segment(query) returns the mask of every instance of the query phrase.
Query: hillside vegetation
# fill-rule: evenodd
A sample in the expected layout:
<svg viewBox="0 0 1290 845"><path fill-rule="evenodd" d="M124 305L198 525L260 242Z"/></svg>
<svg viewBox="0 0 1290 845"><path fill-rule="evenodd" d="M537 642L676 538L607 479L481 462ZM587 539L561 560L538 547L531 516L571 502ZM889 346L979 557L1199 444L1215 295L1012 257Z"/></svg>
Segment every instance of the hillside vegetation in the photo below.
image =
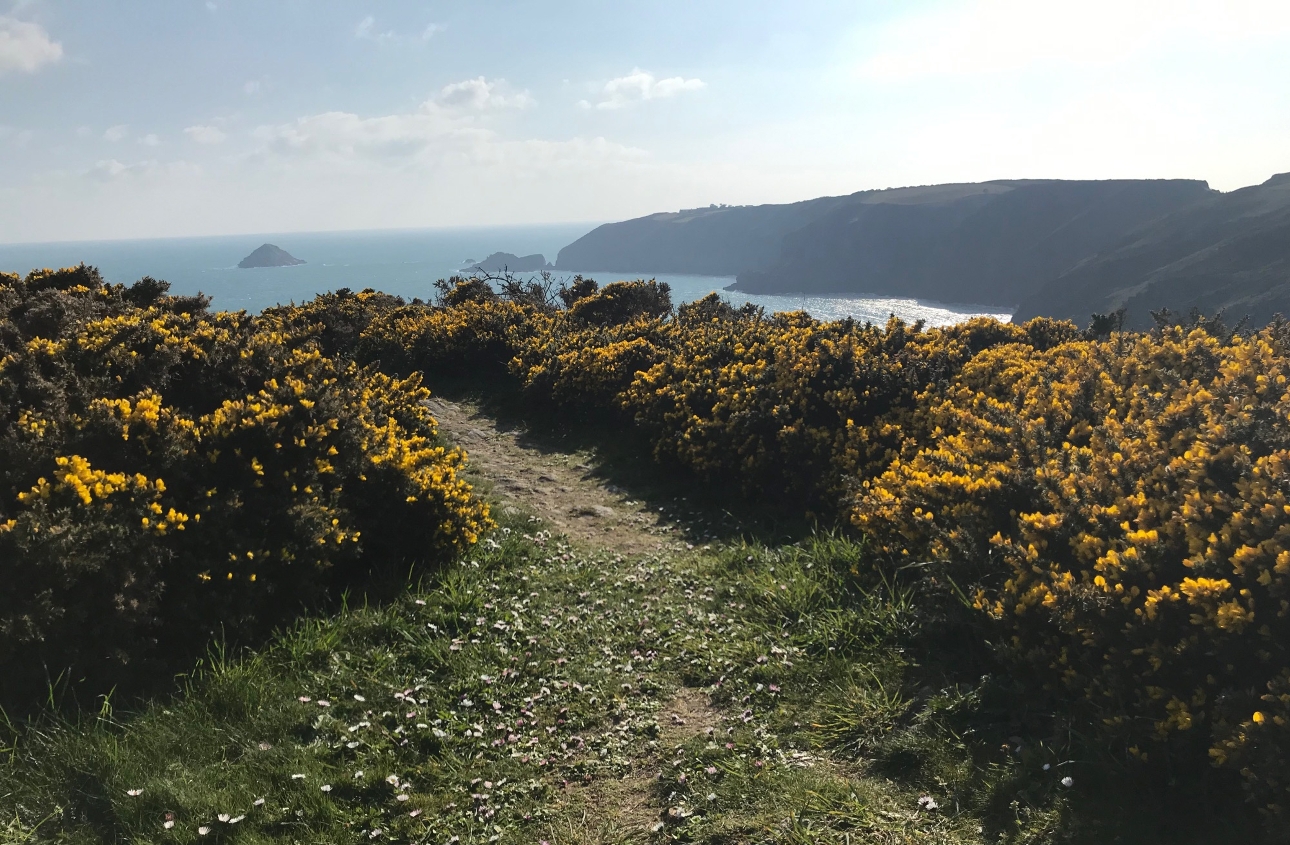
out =
<svg viewBox="0 0 1290 845"><path fill-rule="evenodd" d="M1248 316L1255 325L1263 325L1279 314L1290 313L1290 174L1280 174L1259 185L1213 196L1140 227L1111 249L1090 255L1021 303L1017 315L1022 320L1038 314L1073 319L1091 313L1109 313L1124 308L1129 327L1149 328L1152 312L1167 309L1183 314L1195 309L1207 314L1224 312L1235 321Z"/></svg>
<svg viewBox="0 0 1290 845"><path fill-rule="evenodd" d="M714 296L673 309L666 286L650 282L569 285L453 279L433 306L347 290L257 316L210 314L149 284L105 287L85 268L5 281L12 322L4 365L8 463L20 469L1 504L4 577L22 585L57 572L76 614L41 613L49 591L32 590L27 617L121 625L121 605L105 592L153 570L158 605L188 595L198 619L234 618L258 596L239 556L251 550L322 594L426 562L427 594L287 636L263 656L215 670L175 706L157 705L122 736L111 724L17 737L9 808L18 830L62 830L75 841L136 840L183 807L182 841L199 841L198 818L244 815L247 828L203 824L222 838L324 840L350 830L407 841L533 841L566 823L577 802L547 791L579 780L599 790L650 765L668 773L644 804L676 811L645 835L664 841L844 841L853 833L889 841L1099 841L1142 834L1132 812L1189 819L1165 842L1261 818L1271 842L1285 836L1290 732L1290 327L1237 333L1210 319L1133 333L1037 318L1019 326L981 319L938 330L891 320L883 327L734 308ZM710 549L664 548L644 559L566 546L520 512L490 537L487 511L459 476L461 454L439 444L416 375L506 402L535 432L576 430L634 455L638 441L672 479L718 496L721 510L753 516ZM663 729L645 717L688 688L704 691L732 738L672 736L674 767L621 737ZM836 526L845 536L745 545L765 512ZM330 408L300 421L303 443L262 428L304 411ZM2 631L16 667L32 637L13 624ZM254 418L247 440L228 441L220 420ZM185 724L209 744L180 762ZM1183 800L1197 815L1162 808L1157 789ZM797 750L813 755L812 775L793 775ZM486 535L485 547L445 571L446 562ZM137 622L115 654L132 656ZM170 775L149 774L160 760L176 761ZM87 781L104 796L86 805Z"/></svg>

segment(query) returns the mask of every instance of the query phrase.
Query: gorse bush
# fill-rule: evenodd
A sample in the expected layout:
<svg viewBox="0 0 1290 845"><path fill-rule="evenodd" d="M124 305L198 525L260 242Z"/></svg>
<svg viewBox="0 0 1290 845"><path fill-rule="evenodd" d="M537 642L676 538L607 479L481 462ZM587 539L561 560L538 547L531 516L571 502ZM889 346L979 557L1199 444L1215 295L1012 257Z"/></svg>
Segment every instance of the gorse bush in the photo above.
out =
<svg viewBox="0 0 1290 845"><path fill-rule="evenodd" d="M472 543L489 524L488 511L458 474L464 455L440 443L417 376L400 379L322 353L335 324L288 319L289 312L208 314L205 299L168 297L165 284L146 280L129 288L103 284L96 271L85 267L0 277L0 580L0 669L7 701L21 703L59 676L99 689L144 682L221 635L235 641L258 635L339 587L405 575L409 565L439 561Z"/></svg>
<svg viewBox="0 0 1290 845"><path fill-rule="evenodd" d="M1003 346L979 354L949 383L932 387L918 397L932 434L866 485L855 502L855 522L896 554L924 554L949 562L978 583L974 604L996 622L1012 656L1041 678L1054 700L1075 704L1105 740L1141 759L1172 754L1188 766L1208 757L1215 765L1240 771L1252 793L1273 813L1288 806L1285 754L1290 751L1290 406L1287 328L1275 325L1252 335L1224 340L1198 328L1169 327L1145 334L1114 334L1108 340L1071 342L1043 352L1026 345Z"/></svg>
<svg viewBox="0 0 1290 845"><path fill-rule="evenodd" d="M894 319L881 327L732 307L715 296L673 309L663 284L576 281L572 287L458 279L442 284L437 306L346 290L261 315L207 314L203 302L169 297L157 282L111 288L81 268L0 285L0 405L3 409L0 568L19 589L0 598L0 662L35 644L53 665L123 662L166 635L204 639L219 625L253 627L281 611L280 598L303 600L380 567L436 558L472 542L489 520L457 475L461 454L438 445L417 374L474 378L482 388L507 385L550 418L635 427L661 460L721 487L863 532L927 601L948 601L937 617L965 621L994 647L990 665L1022 690L1015 707L1098 753L1176 781L1244 784L1252 800L1275 819L1289 805L1290 771L1290 328L1278 323L1256 333L1231 333L1212 320L1136 333L1039 319L1018 326L983 318L933 330Z"/></svg>
<svg viewBox="0 0 1290 845"><path fill-rule="evenodd" d="M1280 814L1290 786L1290 498L1290 396L1286 384L1288 330L1279 324L1246 336L1222 332L1211 321L1130 334L1103 327L1085 334L1069 323L1040 319L1019 326L982 318L931 331L893 319L882 327L733 308L714 296L675 310L657 306L659 289L644 282L596 288L586 280L566 310L532 306L495 294L434 308L407 307L373 317L355 349L360 360L398 361L406 371L467 359L508 367L517 387L536 403L582 419L632 421L649 439L658 457L707 479L826 518L846 520L874 539L876 549L960 594L1007 670L1030 689L1032 710L1053 713L1095 747L1173 778L1199 776L1210 767L1235 774L1261 808Z"/></svg>

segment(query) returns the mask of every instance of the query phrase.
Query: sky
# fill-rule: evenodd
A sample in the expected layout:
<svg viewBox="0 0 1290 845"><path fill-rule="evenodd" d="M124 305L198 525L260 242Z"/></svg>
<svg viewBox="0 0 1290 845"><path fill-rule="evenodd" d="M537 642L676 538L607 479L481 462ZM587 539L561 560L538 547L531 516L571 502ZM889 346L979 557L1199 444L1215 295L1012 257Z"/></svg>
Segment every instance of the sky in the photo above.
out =
<svg viewBox="0 0 1290 845"><path fill-rule="evenodd" d="M470 3L359 0L0 0L0 243L278 232L608 221L694 206L786 202L884 187L1007 178L1195 178L1225 192L1290 170L1290 1L1084 0L1078 4L1027 0L783 0L474 0Z"/></svg>

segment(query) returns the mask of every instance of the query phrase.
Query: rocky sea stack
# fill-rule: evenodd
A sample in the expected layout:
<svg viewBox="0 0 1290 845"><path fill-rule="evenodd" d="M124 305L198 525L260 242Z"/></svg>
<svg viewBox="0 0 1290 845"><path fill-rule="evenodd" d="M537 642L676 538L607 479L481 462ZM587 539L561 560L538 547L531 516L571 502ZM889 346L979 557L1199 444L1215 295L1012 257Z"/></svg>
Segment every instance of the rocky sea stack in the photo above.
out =
<svg viewBox="0 0 1290 845"><path fill-rule="evenodd" d="M475 262L467 270L491 273L511 272L515 273L538 272L554 268L548 263L542 254L534 254L522 256L504 252L496 252L479 262Z"/></svg>
<svg viewBox="0 0 1290 845"><path fill-rule="evenodd" d="M307 262L296 258L277 246L265 243L237 264L241 269L292 266L304 264Z"/></svg>

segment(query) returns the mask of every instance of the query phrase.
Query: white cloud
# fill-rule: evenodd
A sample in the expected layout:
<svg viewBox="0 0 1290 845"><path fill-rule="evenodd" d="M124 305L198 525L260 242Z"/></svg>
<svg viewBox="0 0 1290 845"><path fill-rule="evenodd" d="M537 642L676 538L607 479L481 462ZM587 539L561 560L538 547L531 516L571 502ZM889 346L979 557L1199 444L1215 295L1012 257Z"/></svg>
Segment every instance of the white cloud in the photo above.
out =
<svg viewBox="0 0 1290 845"><path fill-rule="evenodd" d="M468 149L490 132L454 121L437 108L424 108L414 113L368 118L345 112L326 112L300 118L293 122L274 126L260 126L252 135L264 144L263 152L284 157L321 159L337 163L369 161L398 162L415 159L429 152L445 152L455 149Z"/></svg>
<svg viewBox="0 0 1290 845"><path fill-rule="evenodd" d="M503 78L489 82L484 76L446 85L436 99L437 104L451 108L488 109L517 108L522 109L537 105L528 91L513 92Z"/></svg>
<svg viewBox="0 0 1290 845"><path fill-rule="evenodd" d="M184 134L197 143L201 144L212 145L221 143L227 137L225 132L216 127L207 125L195 125L183 129Z"/></svg>
<svg viewBox="0 0 1290 845"><path fill-rule="evenodd" d="M372 41L381 44L396 41L400 42L423 43L430 41L435 35L445 30L446 26L441 24L433 23L428 24L418 35L401 35L392 29L383 30L377 29L377 19L372 15L368 15L357 24L354 31L354 37L361 40Z"/></svg>
<svg viewBox="0 0 1290 845"><path fill-rule="evenodd" d="M216 3L209 0L205 4L205 6L209 11L213 13L217 11L218 7Z"/></svg>
<svg viewBox="0 0 1290 845"><path fill-rule="evenodd" d="M391 168L434 171L445 166L505 166L519 172L532 168L548 168L561 161L640 161L645 152L600 138L559 141L506 139L479 123L478 110L504 105L514 107L516 100L528 95L497 95L497 84L470 80L446 87L439 97L425 102L414 112L366 118L348 112L329 112L303 117L293 122L257 128L252 135L263 144L256 157L263 161L272 159L321 162L340 171Z"/></svg>
<svg viewBox="0 0 1290 845"><path fill-rule="evenodd" d="M19 130L14 127L0 124L0 141L11 143L15 147L25 147L34 137L34 133L31 129Z"/></svg>
<svg viewBox="0 0 1290 845"><path fill-rule="evenodd" d="M867 37L880 46L859 65L860 75L877 80L1008 72L1037 65L1106 66L1179 38L1191 38L1206 46L1232 41L1283 36L1290 31L1290 5L1280 0L1232 0L1219 4L1197 0L1087 0L1079 4L1036 3L1031 0L984 0L947 6L902 17Z"/></svg>
<svg viewBox="0 0 1290 845"><path fill-rule="evenodd" d="M115 178L128 172L130 167L115 159L101 160L86 174L92 177L103 180Z"/></svg>
<svg viewBox="0 0 1290 845"><path fill-rule="evenodd" d="M369 15L359 22L355 30L355 37L360 39L384 42L392 39L396 36L393 30L382 32L376 31L376 21L374 16Z"/></svg>
<svg viewBox="0 0 1290 845"><path fill-rule="evenodd" d="M44 66L59 61L63 55L61 43L51 40L44 28L37 24L18 20L10 16L0 15L0 76L9 71L32 73Z"/></svg>
<svg viewBox="0 0 1290 845"><path fill-rule="evenodd" d="M262 89L263 85L261 80L251 80L244 83L243 88L244 93L249 96L258 94Z"/></svg>
<svg viewBox="0 0 1290 845"><path fill-rule="evenodd" d="M140 138L137 142L143 145L152 147L159 146L161 142L159 137L155 133L150 133Z"/></svg>
<svg viewBox="0 0 1290 845"><path fill-rule="evenodd" d="M128 164L114 158L97 161L93 167L83 173L85 177L102 182L109 182L126 179L159 178L165 179L183 175L200 175L200 168L185 161L161 162L154 160L146 160Z"/></svg>
<svg viewBox="0 0 1290 845"><path fill-rule="evenodd" d="M112 142L117 142L128 136L128 125L116 125L106 130L103 136L105 140Z"/></svg>
<svg viewBox="0 0 1290 845"><path fill-rule="evenodd" d="M699 90L706 87L704 82L698 78L686 79L679 77L656 79L653 74L636 68L628 75L611 80L602 88L603 99L594 106L599 109L617 109L622 108L634 102L668 98L683 92ZM587 101L580 101L580 106Z"/></svg>

